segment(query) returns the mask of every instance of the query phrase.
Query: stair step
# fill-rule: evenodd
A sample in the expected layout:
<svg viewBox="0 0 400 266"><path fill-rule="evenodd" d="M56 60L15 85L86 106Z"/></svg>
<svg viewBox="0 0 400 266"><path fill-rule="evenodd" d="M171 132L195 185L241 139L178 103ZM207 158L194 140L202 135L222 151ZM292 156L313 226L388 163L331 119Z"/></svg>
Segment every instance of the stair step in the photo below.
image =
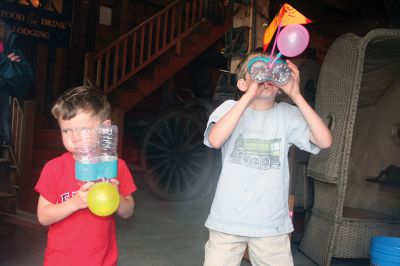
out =
<svg viewBox="0 0 400 266"><path fill-rule="evenodd" d="M135 105L139 103L143 98L147 96L147 94L142 92L141 90L119 90L117 91L116 92L116 97L118 102L122 107L131 105ZM125 112L129 110L124 110Z"/></svg>
<svg viewBox="0 0 400 266"><path fill-rule="evenodd" d="M171 58L170 57L170 53L166 52L162 54L156 59L155 60L152 64L154 63L155 64L164 65L165 67L169 67L170 62Z"/></svg>
<svg viewBox="0 0 400 266"><path fill-rule="evenodd" d="M130 81L125 84L124 83L124 88L139 88L142 86L151 86L153 85L155 80L163 79L162 75L166 75L164 73L169 71L169 65L165 63L155 63L157 64L152 63L152 64L148 66L143 70L136 74L134 78ZM141 84L141 82L147 83L149 84Z"/></svg>
<svg viewBox="0 0 400 266"><path fill-rule="evenodd" d="M188 44L189 45L197 44L197 43L201 42L201 37L200 32L196 31L198 32L193 32L188 36L184 39L184 43ZM208 34L210 31L212 30L208 30Z"/></svg>
<svg viewBox="0 0 400 266"><path fill-rule="evenodd" d="M151 79L149 80L153 79L154 75L154 68L150 67L147 67L143 69L136 74L142 78L147 79Z"/></svg>
<svg viewBox="0 0 400 266"><path fill-rule="evenodd" d="M156 68L161 68L165 69L169 67L170 66L166 63L160 62L154 62L152 65Z"/></svg>
<svg viewBox="0 0 400 266"><path fill-rule="evenodd" d="M207 35L211 32L212 32L215 26L211 23L203 23L205 24L201 24L203 25L197 29L197 33L202 35L204 35L202 34Z"/></svg>

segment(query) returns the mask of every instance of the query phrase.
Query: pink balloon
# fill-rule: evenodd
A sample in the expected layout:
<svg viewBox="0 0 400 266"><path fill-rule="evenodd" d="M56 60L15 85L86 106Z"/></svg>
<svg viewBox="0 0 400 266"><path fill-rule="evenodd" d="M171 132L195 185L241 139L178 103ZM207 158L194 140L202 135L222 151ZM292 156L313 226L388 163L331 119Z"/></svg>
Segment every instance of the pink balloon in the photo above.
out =
<svg viewBox="0 0 400 266"><path fill-rule="evenodd" d="M279 34L277 41L277 46L281 54L282 54L288 57L292 57L296 56L300 54L305 50L308 45L309 41L309 34L306 28L299 24L294 24L286 26Z"/></svg>

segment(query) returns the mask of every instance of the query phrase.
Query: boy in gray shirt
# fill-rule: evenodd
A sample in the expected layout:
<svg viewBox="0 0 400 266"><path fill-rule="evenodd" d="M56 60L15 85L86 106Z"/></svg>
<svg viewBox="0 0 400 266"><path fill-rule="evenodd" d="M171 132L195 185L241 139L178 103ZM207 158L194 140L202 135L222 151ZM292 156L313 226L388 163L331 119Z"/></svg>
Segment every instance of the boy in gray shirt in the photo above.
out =
<svg viewBox="0 0 400 266"><path fill-rule="evenodd" d="M320 148L329 148L332 143L332 135L320 117L305 100L299 90L299 71L296 65L286 60L291 73L287 84L278 86L269 81L256 83L249 75L251 63L258 60L265 60L267 56L261 53L250 53L239 65L236 72L238 89L245 94L237 101L227 100L210 115L205 133L204 143L210 147L222 150L222 168L211 210L205 225L209 230L209 239L205 247L205 266L227 265L240 265L247 244L252 265L293 265L290 244L289 233L294 230L289 214L288 204L289 184L288 151L293 144L303 150L313 153L318 153ZM287 94L298 107L285 103L277 103L275 99L280 90Z"/></svg>

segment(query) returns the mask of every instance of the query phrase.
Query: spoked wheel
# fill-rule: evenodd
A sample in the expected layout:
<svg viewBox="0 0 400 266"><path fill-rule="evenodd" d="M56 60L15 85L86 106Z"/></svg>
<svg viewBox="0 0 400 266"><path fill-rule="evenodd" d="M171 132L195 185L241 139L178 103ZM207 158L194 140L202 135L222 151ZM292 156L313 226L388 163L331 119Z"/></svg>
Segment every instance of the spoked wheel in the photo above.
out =
<svg viewBox="0 0 400 266"><path fill-rule="evenodd" d="M195 99L195 100L189 103L188 106L188 111L194 115L199 118L204 122L202 123L207 123L209 117L213 110L215 109L210 102L207 101L202 99Z"/></svg>
<svg viewBox="0 0 400 266"><path fill-rule="evenodd" d="M146 171L146 182L151 191L161 198L168 200L184 200L192 197L198 193L208 182L212 170L214 151L203 144L203 136L205 128L205 123L195 116L187 112L179 111L172 111L162 115L155 120L146 131L142 144L141 155L141 161Z"/></svg>

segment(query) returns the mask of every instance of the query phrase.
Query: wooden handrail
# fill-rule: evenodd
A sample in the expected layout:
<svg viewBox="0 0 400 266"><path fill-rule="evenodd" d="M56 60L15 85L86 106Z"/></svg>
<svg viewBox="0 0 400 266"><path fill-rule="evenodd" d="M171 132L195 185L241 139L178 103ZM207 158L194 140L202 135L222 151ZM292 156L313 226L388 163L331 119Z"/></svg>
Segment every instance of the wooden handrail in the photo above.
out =
<svg viewBox="0 0 400 266"><path fill-rule="evenodd" d="M86 73L85 82L95 85L107 94L116 88L165 52L175 46L179 54L182 39L189 35L204 18L204 0L177 0L158 13L124 35L103 49L91 56L87 57L85 73Z"/></svg>
<svg viewBox="0 0 400 266"><path fill-rule="evenodd" d="M32 161L32 149L33 141L32 143L33 135L34 123L35 103L32 101L25 101L22 109L17 99L18 98L12 98L12 110L11 129L13 140L13 142L10 147L10 151L11 157L16 168L17 173L21 182L21 177L24 176L28 177L31 171Z"/></svg>
<svg viewBox="0 0 400 266"><path fill-rule="evenodd" d="M10 147L10 152L14 165L15 165L18 176L20 176L21 172L21 168L22 146L22 130L23 112L18 102L17 98L12 98L11 130L12 134L13 143Z"/></svg>

